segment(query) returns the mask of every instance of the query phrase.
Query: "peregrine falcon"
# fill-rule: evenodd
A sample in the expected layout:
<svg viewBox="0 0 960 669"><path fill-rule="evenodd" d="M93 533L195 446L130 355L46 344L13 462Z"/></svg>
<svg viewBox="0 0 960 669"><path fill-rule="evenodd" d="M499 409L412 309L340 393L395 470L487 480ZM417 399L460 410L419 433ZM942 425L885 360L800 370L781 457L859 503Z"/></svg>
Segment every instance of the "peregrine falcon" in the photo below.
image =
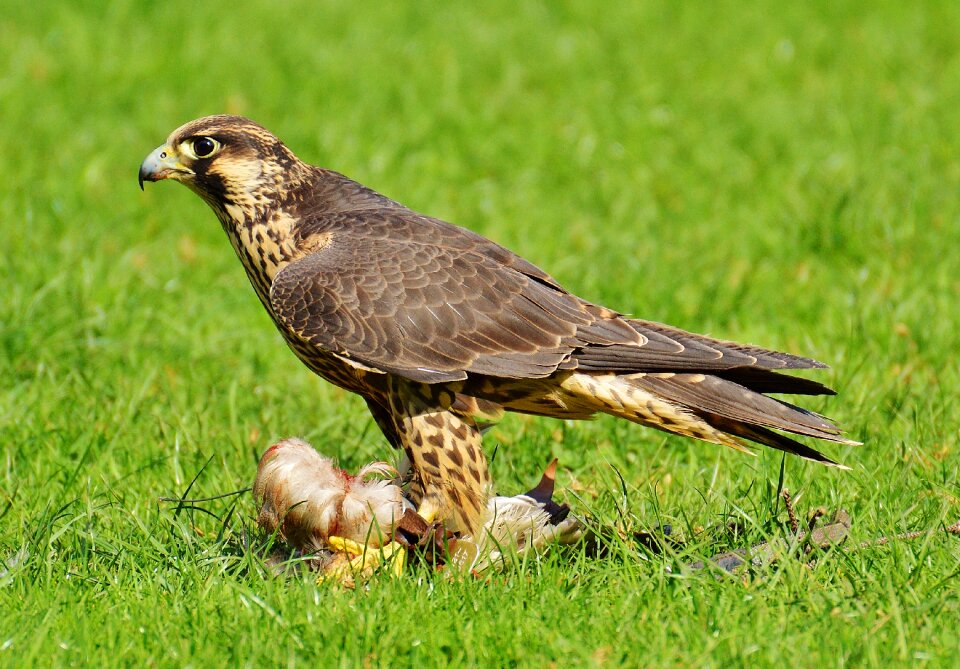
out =
<svg viewBox="0 0 960 669"><path fill-rule="evenodd" d="M412 495L422 517L451 531L476 532L492 488L481 440L481 428L509 411L565 419L587 419L601 412L671 433L745 450L749 440L828 465L838 464L782 432L851 445L835 424L820 415L767 395L774 393L813 395L835 394L821 383L780 371L826 366L808 358L710 338L656 322L635 319L577 297L536 266L479 234L412 210L336 172L304 163L270 132L244 117L220 115L197 119L178 128L140 165L139 182L175 179L194 191L213 209L245 269L252 286L291 349L307 367L330 382L362 396L389 443L405 452L413 471Z"/></svg>

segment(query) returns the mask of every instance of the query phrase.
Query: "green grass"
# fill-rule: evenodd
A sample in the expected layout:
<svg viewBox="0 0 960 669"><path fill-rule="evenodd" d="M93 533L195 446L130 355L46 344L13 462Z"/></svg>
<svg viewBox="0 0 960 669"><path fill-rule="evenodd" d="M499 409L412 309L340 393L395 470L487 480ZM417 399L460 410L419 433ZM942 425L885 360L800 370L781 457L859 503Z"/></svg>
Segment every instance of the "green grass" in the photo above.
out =
<svg viewBox="0 0 960 669"><path fill-rule="evenodd" d="M960 542L933 531L960 516L960 368L960 5L954 2L777 3L539 3L310 3L210 5L118 2L4 3L0 25L0 560L0 666L443 666L528 664L535 666L951 666L960 661ZM142 158L184 120L223 111L246 114L268 126L308 161L334 168L418 209L470 227L522 253L583 296L621 310L699 331L811 355L834 365L821 378L842 390L839 397L812 401L866 444L829 450L853 468L844 473L788 458L784 482L807 507L847 508L853 518L852 542L913 530L932 531L919 541L824 557L813 570L791 562L737 579L671 570L678 562L783 534L785 515L775 499L781 461L773 452L751 458L610 420L576 425L511 416L486 438L501 490L518 491L558 455L565 498L629 533L668 522L692 541L688 551L664 559L624 539L602 558L576 549L529 561L493 580L456 582L423 571L352 593L264 576L255 553L242 547L255 510L249 497L203 505L220 519L157 501L167 494L211 495L249 485L258 453L279 437L301 435L351 468L388 453L361 402L312 377L287 350L255 298L213 215L186 189L165 183L139 193L134 174ZM745 529L738 537L718 530L734 519Z"/></svg>

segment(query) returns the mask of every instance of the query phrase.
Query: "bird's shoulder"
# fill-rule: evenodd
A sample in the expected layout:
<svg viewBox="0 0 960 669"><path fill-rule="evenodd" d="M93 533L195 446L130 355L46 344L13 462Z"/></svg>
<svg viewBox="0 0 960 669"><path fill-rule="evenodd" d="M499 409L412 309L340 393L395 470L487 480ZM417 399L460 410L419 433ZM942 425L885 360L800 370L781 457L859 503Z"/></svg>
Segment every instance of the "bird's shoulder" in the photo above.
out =
<svg viewBox="0 0 960 669"><path fill-rule="evenodd" d="M455 255L460 263L483 258L559 290L564 290L555 279L536 265L499 244L472 230L420 213L336 172L318 169L317 177L299 189L299 194L287 203L286 210L296 222L294 232L298 258L334 243L344 249L365 247L367 251L399 252L430 248L436 253Z"/></svg>

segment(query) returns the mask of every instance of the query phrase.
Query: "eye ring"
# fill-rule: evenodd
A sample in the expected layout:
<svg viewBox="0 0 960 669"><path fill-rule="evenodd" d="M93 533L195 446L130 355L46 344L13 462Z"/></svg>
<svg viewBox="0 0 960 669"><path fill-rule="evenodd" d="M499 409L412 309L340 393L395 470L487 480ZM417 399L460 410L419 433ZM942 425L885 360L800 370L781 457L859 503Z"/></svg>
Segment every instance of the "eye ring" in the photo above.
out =
<svg viewBox="0 0 960 669"><path fill-rule="evenodd" d="M212 137L206 136L197 136L184 140L180 145L180 151L188 158L194 160L207 159L212 157L222 149L222 144L217 140Z"/></svg>
<svg viewBox="0 0 960 669"><path fill-rule="evenodd" d="M193 141L193 150L197 158L207 158L213 155L219 148L219 142L212 138L208 137L199 137Z"/></svg>

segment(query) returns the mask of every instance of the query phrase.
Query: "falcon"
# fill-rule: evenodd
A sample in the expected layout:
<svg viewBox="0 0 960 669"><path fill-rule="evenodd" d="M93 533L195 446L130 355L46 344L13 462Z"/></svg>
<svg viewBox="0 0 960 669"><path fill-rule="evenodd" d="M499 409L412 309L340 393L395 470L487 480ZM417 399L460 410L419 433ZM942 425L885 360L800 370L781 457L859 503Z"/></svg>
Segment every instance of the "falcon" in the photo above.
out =
<svg viewBox="0 0 960 669"><path fill-rule="evenodd" d="M178 180L200 196L216 214L261 301L291 349L308 368L335 385L361 395L389 443L405 452L412 468L411 496L424 520L455 532L474 533L482 524L492 485L481 443L481 430L508 411L564 419L586 419L604 413L661 430L746 451L751 441L832 466L838 463L786 434L855 445L827 418L768 395L773 394L827 395L835 392L817 381L785 374L782 370L826 367L815 360L753 346L718 340L659 323L631 318L573 295L548 274L507 249L471 231L412 210L336 172L306 164L269 131L244 117L220 115L197 119L177 129L140 164L139 181Z"/></svg>

